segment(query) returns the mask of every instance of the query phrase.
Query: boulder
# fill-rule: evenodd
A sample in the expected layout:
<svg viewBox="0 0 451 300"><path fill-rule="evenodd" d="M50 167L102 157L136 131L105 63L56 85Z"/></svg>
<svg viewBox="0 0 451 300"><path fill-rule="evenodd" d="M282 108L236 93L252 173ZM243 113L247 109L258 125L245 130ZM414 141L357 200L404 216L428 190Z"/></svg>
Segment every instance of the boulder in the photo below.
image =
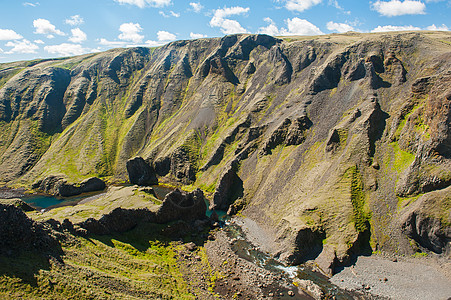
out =
<svg viewBox="0 0 451 300"><path fill-rule="evenodd" d="M188 193L183 192L178 189L167 194L163 201L162 205L156 214L156 223L165 223L177 220L192 221L206 218L206 211L207 207L205 198L203 193L200 189L196 189L195 191Z"/></svg>
<svg viewBox="0 0 451 300"><path fill-rule="evenodd" d="M135 157L127 161L126 166L129 178L130 183L134 184L143 185L151 185L158 184L158 180L156 176L155 170L148 164L146 162L142 157Z"/></svg>
<svg viewBox="0 0 451 300"><path fill-rule="evenodd" d="M216 190L213 196L213 203L210 208L215 209L227 211L229 207L234 201L243 196L243 182L237 174L235 166L230 166L223 174L220 179L216 188Z"/></svg>
<svg viewBox="0 0 451 300"><path fill-rule="evenodd" d="M96 191L100 191L106 188L106 185L104 181L96 177L92 177L84 180L79 183L69 183L61 177L57 176L49 176L37 182L32 185L32 188L46 193L58 196L67 197L78 195L84 193Z"/></svg>
<svg viewBox="0 0 451 300"><path fill-rule="evenodd" d="M11 253L17 251L39 251L40 253L49 251L52 252L56 251L59 247L57 240L52 236L50 231L42 224L34 221L28 217L22 210L12 205L8 205L0 204L0 252Z"/></svg>

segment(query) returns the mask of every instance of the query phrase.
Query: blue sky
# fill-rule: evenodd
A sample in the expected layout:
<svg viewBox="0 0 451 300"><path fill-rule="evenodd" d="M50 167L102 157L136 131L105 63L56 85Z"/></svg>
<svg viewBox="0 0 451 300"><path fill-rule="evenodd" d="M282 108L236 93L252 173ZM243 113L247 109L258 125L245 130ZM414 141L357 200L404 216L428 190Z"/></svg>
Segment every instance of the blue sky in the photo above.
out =
<svg viewBox="0 0 451 300"><path fill-rule="evenodd" d="M207 37L216 37L234 33L264 33L272 35L315 35L351 31L368 32L398 30L451 30L451 0L378 0L374 1L326 0L256 0L248 1L230 0L226 1L208 0L56 0L23 1L2 0L0 14L0 62L78 55L86 53L102 51L112 48L135 46L158 46L174 40Z"/></svg>

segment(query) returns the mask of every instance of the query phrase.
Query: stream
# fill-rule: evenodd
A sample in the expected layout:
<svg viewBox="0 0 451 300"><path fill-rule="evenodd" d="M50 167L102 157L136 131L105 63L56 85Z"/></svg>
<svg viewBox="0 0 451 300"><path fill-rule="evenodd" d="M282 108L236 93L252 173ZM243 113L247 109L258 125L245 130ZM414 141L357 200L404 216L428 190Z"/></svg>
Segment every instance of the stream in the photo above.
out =
<svg viewBox="0 0 451 300"><path fill-rule="evenodd" d="M356 299L357 294L344 290L331 283L327 277L319 273L314 271L310 268L302 265L298 266L286 266L266 253L264 253L247 240L242 228L234 223L225 222L227 225L223 229L231 239L235 241L232 246L233 251L240 257L276 274L280 274L291 279L297 278L303 280L309 280L320 287L328 299L338 299L343 300L352 299Z"/></svg>
<svg viewBox="0 0 451 300"><path fill-rule="evenodd" d="M234 240L232 247L237 256L255 264L262 268L289 278L292 280L296 277L302 280L310 280L320 287L322 291L332 299L355 299L357 295L339 288L331 283L326 276L314 271L310 268L302 265L298 266L286 266L268 254L260 250L247 240L246 236L241 227L233 222L229 222L229 218L225 211L216 211L223 229L232 241ZM104 195L105 191L87 193L66 198L43 194L23 195L22 200L33 207L39 210L47 210L64 206L72 206L90 201ZM163 200L166 195L174 189L166 186L157 185L152 187L158 200ZM207 201L207 208L206 214L209 218L213 212L208 208L209 204Z"/></svg>

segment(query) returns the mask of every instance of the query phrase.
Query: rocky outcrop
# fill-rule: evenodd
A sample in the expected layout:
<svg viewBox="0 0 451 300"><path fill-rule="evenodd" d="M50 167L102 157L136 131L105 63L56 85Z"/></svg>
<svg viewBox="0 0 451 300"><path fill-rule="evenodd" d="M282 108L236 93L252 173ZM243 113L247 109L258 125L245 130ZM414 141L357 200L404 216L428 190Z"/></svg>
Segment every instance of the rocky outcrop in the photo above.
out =
<svg viewBox="0 0 451 300"><path fill-rule="evenodd" d="M197 220L201 220L206 219L206 200L200 188L190 193L183 192L178 189L167 194L164 199L159 209L155 212L148 209L126 209L119 207L104 215L100 219L89 218L81 223L73 224L77 227L83 228L87 232L83 234L97 234L102 235L116 233L122 233L131 230L142 223L148 223L167 224L176 221L185 221L184 226L191 226Z"/></svg>
<svg viewBox="0 0 451 300"><path fill-rule="evenodd" d="M78 195L84 193L104 190L106 186L105 182L99 178L93 177L84 180L79 183L71 184L61 177L57 176L49 176L33 184L32 188L45 193L50 194L57 196L68 197Z"/></svg>
<svg viewBox="0 0 451 300"><path fill-rule="evenodd" d="M220 210L227 211L229 207L234 201L243 196L243 182L237 174L237 168L236 164L233 164L227 168L227 169L222 175L216 187L215 192L213 196L213 202L210 206L210 209Z"/></svg>
<svg viewBox="0 0 451 300"><path fill-rule="evenodd" d="M18 198L2 199L0 197L0 204L7 205L12 205L20 209L25 212L33 211L36 210L25 202Z"/></svg>
<svg viewBox="0 0 451 300"><path fill-rule="evenodd" d="M0 253L10 255L22 251L54 252L58 252L59 244L48 228L44 227L43 224L31 220L21 209L11 205L0 204Z"/></svg>
<svg viewBox="0 0 451 300"><path fill-rule="evenodd" d="M129 178L130 183L134 184L143 185L151 185L158 184L158 180L156 176L155 171L152 166L146 163L146 161L141 157L135 157L127 161L126 166Z"/></svg>
<svg viewBox="0 0 451 300"><path fill-rule="evenodd" d="M155 221L158 223L166 223L177 220L192 221L206 218L205 214L207 209L206 200L201 190L197 189L192 192L188 193L183 192L178 189L167 194L161 206L157 212Z"/></svg>
<svg viewBox="0 0 451 300"><path fill-rule="evenodd" d="M109 213L104 215L98 220L92 218L88 218L87 220L77 224L76 225L86 230L88 234L93 234L102 235L116 233L122 233L131 230L135 227L142 222L155 222L155 217L154 213L146 209L129 209L117 208Z"/></svg>

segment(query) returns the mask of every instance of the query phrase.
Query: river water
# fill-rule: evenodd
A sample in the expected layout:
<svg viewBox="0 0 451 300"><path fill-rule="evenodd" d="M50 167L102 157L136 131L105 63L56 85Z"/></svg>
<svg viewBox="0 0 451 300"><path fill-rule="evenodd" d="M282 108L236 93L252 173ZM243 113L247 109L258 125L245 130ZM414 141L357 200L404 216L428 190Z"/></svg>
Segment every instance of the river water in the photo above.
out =
<svg viewBox="0 0 451 300"><path fill-rule="evenodd" d="M294 279L295 277L305 280L310 280L320 287L323 293L332 299L356 299L357 295L341 289L331 283L326 276L316 272L305 266L286 266L266 253L263 252L257 247L247 240L246 236L241 227L234 223L228 222L228 218L225 211L216 211L223 225L223 229L231 239L235 241L232 246L233 251L241 258L249 261L272 272ZM24 195L21 199L33 207L39 210L47 210L58 207L67 206L74 206L81 202L84 203L104 195L104 191L87 193L76 196L64 198L42 194ZM175 189L159 185L157 186L152 186L158 199L163 200L166 195ZM212 212L209 208L207 202L207 217L211 216Z"/></svg>

